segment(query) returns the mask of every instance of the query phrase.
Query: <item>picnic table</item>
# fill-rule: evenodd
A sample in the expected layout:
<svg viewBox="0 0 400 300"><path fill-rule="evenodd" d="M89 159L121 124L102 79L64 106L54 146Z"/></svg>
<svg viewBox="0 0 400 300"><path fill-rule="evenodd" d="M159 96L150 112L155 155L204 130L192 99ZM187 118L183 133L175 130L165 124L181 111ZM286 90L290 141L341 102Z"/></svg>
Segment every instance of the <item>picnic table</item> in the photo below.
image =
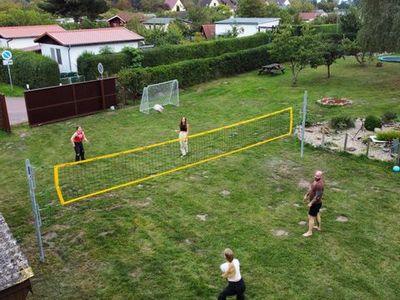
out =
<svg viewBox="0 0 400 300"><path fill-rule="evenodd" d="M273 75L278 74L284 74L284 72L285 68L282 65L276 63L267 65L261 67L261 69L258 74L269 74Z"/></svg>

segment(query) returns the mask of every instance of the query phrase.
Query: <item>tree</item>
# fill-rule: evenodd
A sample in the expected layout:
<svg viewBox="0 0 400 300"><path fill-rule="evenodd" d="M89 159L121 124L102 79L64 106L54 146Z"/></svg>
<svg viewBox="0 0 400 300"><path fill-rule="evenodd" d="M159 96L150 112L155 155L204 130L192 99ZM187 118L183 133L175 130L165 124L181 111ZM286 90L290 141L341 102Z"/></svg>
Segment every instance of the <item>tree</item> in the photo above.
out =
<svg viewBox="0 0 400 300"><path fill-rule="evenodd" d="M237 15L241 17L263 17L265 14L266 4L264 0L239 0L238 5Z"/></svg>
<svg viewBox="0 0 400 300"><path fill-rule="evenodd" d="M331 76L331 65L339 58L343 57L344 53L341 45L337 40L333 39L328 39L328 40L324 42L323 47L324 55L323 53L324 63L327 67L327 77L330 78Z"/></svg>
<svg viewBox="0 0 400 300"><path fill-rule="evenodd" d="M307 27L303 26L299 35L295 35L292 27L288 27L274 34L273 40L270 46L270 52L273 59L282 62L289 62L292 75L292 83L294 87L297 84L298 76L301 71L308 66L315 68L325 62L323 60L324 50L321 43L321 39L320 35L317 35Z"/></svg>
<svg viewBox="0 0 400 300"><path fill-rule="evenodd" d="M360 2L361 8L361 28L358 35L359 40L361 45L365 50L373 52L394 52L400 50L400 36L399 32L400 24L400 6L398 0L364 0Z"/></svg>
<svg viewBox="0 0 400 300"><path fill-rule="evenodd" d="M280 24L288 24L292 22L292 18L287 9L284 9L280 8L277 4L273 3L272 3L266 6L265 14L265 17L278 17L282 20L280 20Z"/></svg>
<svg viewBox="0 0 400 300"><path fill-rule="evenodd" d="M306 0L291 0L290 3L291 3L289 9L290 14L295 15L299 13L300 12L310 12L314 10L315 8L315 7L310 1Z"/></svg>
<svg viewBox="0 0 400 300"><path fill-rule="evenodd" d="M341 46L344 53L345 54L343 55L354 56L357 61L360 65L364 66L366 61L365 56L366 58L366 53L365 53L357 40L351 40L348 38L344 38L342 41Z"/></svg>
<svg viewBox="0 0 400 300"><path fill-rule="evenodd" d="M349 9L348 10L346 14L342 16L340 16L340 22L341 32L347 37L354 39L356 38L357 34L361 27L361 21L358 9L354 6Z"/></svg>
<svg viewBox="0 0 400 300"><path fill-rule="evenodd" d="M26 10L18 8L12 8L0 13L0 26L19 26L36 25L55 24L54 20L52 16L48 14L33 10Z"/></svg>
<svg viewBox="0 0 400 300"><path fill-rule="evenodd" d="M92 20L97 19L98 15L107 11L108 10L108 6L105 0L46 0L38 4L38 7L52 14L61 16L66 17L72 17L77 22L80 18L85 16Z"/></svg>
<svg viewBox="0 0 400 300"><path fill-rule="evenodd" d="M326 12L333 12L334 10L338 5L338 1L336 0L321 0L317 5L318 9L322 9L323 10Z"/></svg>

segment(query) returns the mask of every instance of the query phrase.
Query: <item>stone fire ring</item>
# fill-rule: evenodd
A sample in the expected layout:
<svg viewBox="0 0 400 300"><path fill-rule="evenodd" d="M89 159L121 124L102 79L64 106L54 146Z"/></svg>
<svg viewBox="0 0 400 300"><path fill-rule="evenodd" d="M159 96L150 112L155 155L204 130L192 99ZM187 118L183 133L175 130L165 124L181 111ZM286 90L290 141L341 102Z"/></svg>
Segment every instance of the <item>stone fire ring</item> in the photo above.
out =
<svg viewBox="0 0 400 300"><path fill-rule="evenodd" d="M323 106L340 106L351 105L352 103L352 101L348 99L344 98L334 98L327 97L317 100L318 103Z"/></svg>

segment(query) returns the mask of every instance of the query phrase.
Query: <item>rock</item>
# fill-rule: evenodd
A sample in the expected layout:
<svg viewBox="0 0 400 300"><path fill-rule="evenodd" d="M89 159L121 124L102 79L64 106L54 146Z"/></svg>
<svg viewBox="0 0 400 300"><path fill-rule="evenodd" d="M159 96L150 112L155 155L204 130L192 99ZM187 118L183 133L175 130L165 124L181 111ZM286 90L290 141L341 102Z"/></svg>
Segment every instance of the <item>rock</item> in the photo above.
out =
<svg viewBox="0 0 400 300"><path fill-rule="evenodd" d="M189 239L185 239L185 243L189 245L193 244L191 243L193 242Z"/></svg>
<svg viewBox="0 0 400 300"><path fill-rule="evenodd" d="M231 192L227 190L223 190L221 193L222 196L224 197L228 197L231 193Z"/></svg>
<svg viewBox="0 0 400 300"><path fill-rule="evenodd" d="M348 146L347 151L352 152L356 151L357 149L354 147L349 147Z"/></svg>
<svg viewBox="0 0 400 300"><path fill-rule="evenodd" d="M337 222L348 222L348 218L344 216L338 216L336 219Z"/></svg>
<svg viewBox="0 0 400 300"><path fill-rule="evenodd" d="M297 208L301 207L300 206L299 204L295 203L292 205Z"/></svg>
<svg viewBox="0 0 400 300"><path fill-rule="evenodd" d="M305 221L300 221L298 224L302 226L306 225L308 223Z"/></svg>
<svg viewBox="0 0 400 300"><path fill-rule="evenodd" d="M140 184L136 186L138 187L136 188L142 189L144 186L141 184Z"/></svg>
<svg viewBox="0 0 400 300"><path fill-rule="evenodd" d="M279 236L287 236L288 234L288 232L286 230L282 229L275 229L273 230L272 231L273 235L281 237Z"/></svg>
<svg viewBox="0 0 400 300"><path fill-rule="evenodd" d="M208 216L208 214L200 214L196 215L197 218L202 221L206 221L206 220Z"/></svg>

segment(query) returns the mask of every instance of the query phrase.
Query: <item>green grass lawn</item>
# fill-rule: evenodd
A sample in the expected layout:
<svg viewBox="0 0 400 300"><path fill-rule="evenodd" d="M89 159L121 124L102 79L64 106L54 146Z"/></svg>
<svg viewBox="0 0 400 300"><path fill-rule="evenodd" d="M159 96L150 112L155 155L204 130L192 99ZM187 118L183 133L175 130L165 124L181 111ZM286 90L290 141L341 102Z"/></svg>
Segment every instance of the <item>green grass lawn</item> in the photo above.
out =
<svg viewBox="0 0 400 300"><path fill-rule="evenodd" d="M5 96L22 97L24 94L24 89L18 86L13 86L13 90L9 84L1 83L0 84L0 94L7 95Z"/></svg>
<svg viewBox="0 0 400 300"><path fill-rule="evenodd" d="M29 299L214 299L226 284L220 277L219 266L223 261L222 250L231 246L241 262L241 271L246 282L248 299L400 299L400 234L398 230L398 218L400 211L400 176L390 171L391 165L345 154L336 154L306 147L304 159L299 158L299 142L293 138L277 141L181 172L116 191L66 207L59 206L52 183L52 168L54 164L73 160L74 153L69 141L76 124L82 125L90 142L85 149L89 157L133 148L173 138L181 115L187 116L193 133L225 125L290 106L300 109L304 90L308 90L310 115L319 120L329 120L332 116L345 115L357 117L389 111L400 113L400 67L396 64L384 64L383 68L357 66L352 58L339 62L332 67L332 79L326 79L326 68L308 69L301 73L298 86L292 88L290 74L272 77L257 75L257 71L200 85L181 91L181 106L177 108L167 107L164 113L145 115L138 112L137 106L36 128L14 127L12 135L0 134L0 179L3 184L0 193L0 209L29 259L36 275L33 280L34 295ZM310 181L316 168L325 171L326 181L322 231L307 239L302 237L307 228L297 223L306 220L307 210L302 203L304 181ZM37 197L42 209L46 262L41 265L38 261L24 166L27 157L35 168L37 183ZM321 108L314 101L325 96L351 97L353 106L339 108ZM272 234L275 229L285 229L289 235L278 237ZM349 221L343 224L335 220L339 216L346 216ZM220 193L225 190L231 193L225 197ZM205 222L196 215L207 215Z"/></svg>

